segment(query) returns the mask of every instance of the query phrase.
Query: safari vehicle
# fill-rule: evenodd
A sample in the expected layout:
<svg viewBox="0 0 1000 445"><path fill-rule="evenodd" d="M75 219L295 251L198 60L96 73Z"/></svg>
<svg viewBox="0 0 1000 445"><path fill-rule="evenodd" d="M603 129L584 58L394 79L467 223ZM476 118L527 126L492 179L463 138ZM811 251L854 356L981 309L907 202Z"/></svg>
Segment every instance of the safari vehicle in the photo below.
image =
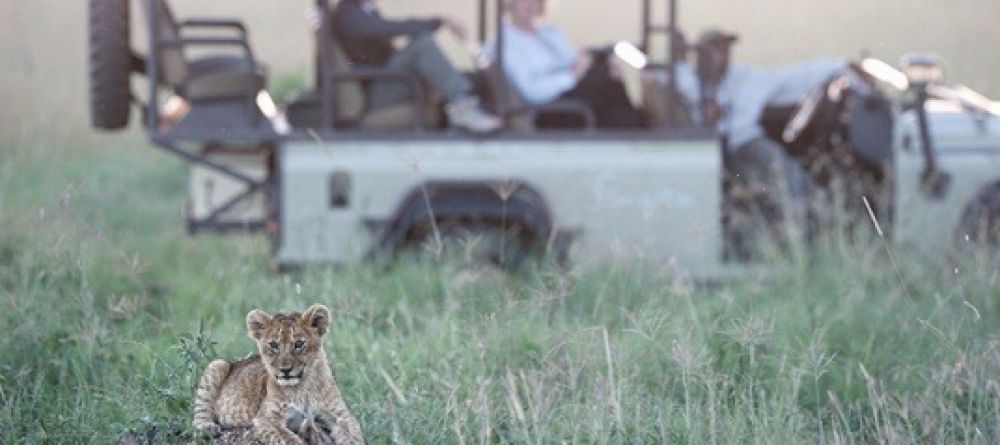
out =
<svg viewBox="0 0 1000 445"><path fill-rule="evenodd" d="M315 88L278 107L266 92L266 74L252 51L245 26L237 20L176 17L167 0L139 0L149 42L145 55L138 55L129 45L130 0L90 0L90 28L93 125L106 131L126 128L133 103L143 111L145 130L156 146L191 164L187 225L191 232L262 232L271 238L278 264L283 267L378 260L430 245L440 247L443 238L460 237L482 241L487 257L515 264L529 255L545 255L567 262L594 264L616 257L668 262L690 275L713 278L747 266L754 257L740 254L729 226L732 194L726 179L727 159L718 136L686 119L671 75L684 55L677 44L678 1L664 0L665 23L655 23L652 0L640 0L642 41L636 46L647 61L638 64L648 128L620 132L593 128L592 110L570 102L540 107L524 107L502 77L503 53L486 72L494 109L509 125L497 135L477 136L444 129L418 81L387 72L350 66L330 35L332 23L324 16L317 38ZM778 138L792 132L788 149L839 139L861 173L877 176L885 193L872 197L871 212L885 237L937 251L957 243L999 245L1000 224L1000 106L966 89L943 86L935 59L912 57L904 73L874 59L859 63L870 75L906 91L907 103L891 104L879 90L820 94L819 101L771 116L766 128ZM417 97L415 104L369 112L364 105L363 82L378 79L408 83ZM546 112L578 113L585 127L571 131L533 129L533 117ZM490 26L502 43L500 2L479 1L479 41L486 43ZM146 75L149 90L143 103L129 88L132 74ZM654 40L663 38L663 54L653 56ZM331 6L327 0L316 1L321 11Z"/></svg>

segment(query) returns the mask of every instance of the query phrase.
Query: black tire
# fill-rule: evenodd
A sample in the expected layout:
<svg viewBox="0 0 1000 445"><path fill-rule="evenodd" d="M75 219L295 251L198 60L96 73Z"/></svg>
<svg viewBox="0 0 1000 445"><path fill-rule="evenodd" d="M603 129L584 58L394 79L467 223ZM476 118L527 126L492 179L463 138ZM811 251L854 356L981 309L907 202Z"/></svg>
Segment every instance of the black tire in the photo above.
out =
<svg viewBox="0 0 1000 445"><path fill-rule="evenodd" d="M439 219L435 227L425 224L413 228L410 233L404 251L424 259L452 258L470 266L481 267L485 266L507 271L517 271L536 252L534 238L522 224L508 221L506 226L499 221L485 221L478 218L465 217ZM437 247L438 238L433 231L436 226L442 245ZM443 250L435 254L438 248Z"/></svg>
<svg viewBox="0 0 1000 445"><path fill-rule="evenodd" d="M968 206L963 216L958 236L961 243L987 250L992 253L1000 253L1000 183L996 183L982 191Z"/></svg>
<svg viewBox="0 0 1000 445"><path fill-rule="evenodd" d="M92 125L98 129L111 131L124 129L128 126L131 102L130 76L132 69L132 54L130 46L130 27L129 0L89 0L89 57L90 101Z"/></svg>

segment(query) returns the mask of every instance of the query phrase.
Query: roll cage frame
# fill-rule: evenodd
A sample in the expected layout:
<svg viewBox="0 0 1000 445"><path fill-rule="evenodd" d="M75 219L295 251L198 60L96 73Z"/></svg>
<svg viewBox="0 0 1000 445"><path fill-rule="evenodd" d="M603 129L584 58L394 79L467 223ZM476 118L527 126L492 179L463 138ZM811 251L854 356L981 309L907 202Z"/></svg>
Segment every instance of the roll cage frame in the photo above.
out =
<svg viewBox="0 0 1000 445"><path fill-rule="evenodd" d="M197 128L178 133L161 130L160 96L162 87L159 54L163 49L188 46L209 47L236 47L246 54L250 60L255 60L244 24L238 20L192 17L182 20L183 27L203 29L214 28L237 30L236 36L204 36L167 39L160 36L158 9L151 3L159 0L138 0L147 3L144 19L149 47L147 57L134 60L133 72L146 75L148 82L148 99L141 105L147 133L156 146L190 164L203 167L243 183L246 189L212 211L208 217L188 224L192 230L259 230L267 226L266 221L256 221L237 227L219 221L221 216L259 191L271 197L278 193L278 173L272 170L262 181L213 160L198 149L208 147L251 148L275 153L283 142L396 141L447 142L457 140L520 141L577 141L581 139L581 131L547 130L530 134L510 134L505 132L483 137L447 131L428 131L418 124L412 131L381 132L374 130L334 129L336 91L335 84L341 81L366 80L386 80L410 82L414 80L377 70L353 69L345 73L331 73L332 43L330 39L333 24L328 14L321 14L321 23L316 35L316 68L315 89L319 93L323 126L306 129L297 128L286 134L250 127L238 129ZM654 23L653 3L660 0L641 0L642 14L640 49L648 55L654 37L661 33L666 39L666 66L668 71L667 104L677 101L675 67L681 57L672 41L678 33L678 0L661 0L667 5L665 23ZM712 130L694 127L668 127L663 128L634 130L590 130L583 136L589 141L674 141L711 139L716 137ZM490 0L478 0L478 39L481 44L487 44ZM504 44L503 0L493 0L495 4L495 27L498 48ZM320 11L328 11L330 0L315 0ZM502 73L504 61L503 51L498 51L496 62ZM667 122L674 122L673 107L667 106ZM417 90L416 101L420 104L426 99Z"/></svg>
<svg viewBox="0 0 1000 445"><path fill-rule="evenodd" d="M328 14L322 14L316 41L316 70L315 88L321 98L323 125L309 130L295 129L289 134L283 135L249 128L238 132L207 129L174 135L158 130L161 114L159 107L161 79L157 54L163 49L176 46L226 47L239 47L253 60L245 26L237 20L222 20L211 18L187 18L181 23L200 28L212 27L237 29L241 32L235 37L204 37L165 39L159 36L157 8L149 7L145 17L150 54L145 58L144 66L137 66L136 71L144 72L149 81L148 99L144 112L147 131L155 142L170 141L254 143L258 145L293 140L315 139L316 135L325 140L337 140L348 136L352 139L358 138L359 133L376 134L377 130L334 129L336 92L335 85L338 81L361 80L383 80L408 81L398 76L393 76L378 70L355 68L349 73L332 73L329 61L333 50L331 41L323 37L331 34L333 25ZM681 58L672 42L677 30L677 18L678 0L641 0L642 16L640 49L648 53L654 35L663 34L667 41L665 58L668 72L675 73L674 67ZM487 44L489 3L495 1L495 26L498 46L503 46L503 0L478 0L478 39L481 44ZM616 133L623 139L634 139L637 133L650 134L649 139L672 139L671 135L686 140L694 136L708 136L710 132L680 128L622 130L597 130L601 133ZM659 1L667 5L666 23L655 23L652 15L653 3ZM560 139L580 133L545 130L541 139ZM668 77L667 101L673 103L676 99L675 75ZM502 133L491 137L498 139L534 139L538 136L512 135ZM315 0L320 11L327 11L331 0ZM502 71L504 60L503 51L498 51L496 62ZM668 122L672 122L673 107L667 107ZM382 139L393 139L393 132L387 132ZM406 134L405 139L412 139L413 134ZM449 139L454 139L456 134L447 134ZM158 0L139 0L146 3ZM424 130L417 128L415 132L420 133ZM417 101L425 100L418 96Z"/></svg>

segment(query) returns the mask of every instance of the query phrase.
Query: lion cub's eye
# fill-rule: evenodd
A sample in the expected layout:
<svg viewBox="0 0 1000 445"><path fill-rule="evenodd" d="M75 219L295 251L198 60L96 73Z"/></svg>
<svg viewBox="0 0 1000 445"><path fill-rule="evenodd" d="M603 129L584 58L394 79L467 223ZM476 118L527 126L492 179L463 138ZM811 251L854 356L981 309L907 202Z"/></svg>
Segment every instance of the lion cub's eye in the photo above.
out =
<svg viewBox="0 0 1000 445"><path fill-rule="evenodd" d="M279 347L278 343L274 341L271 341L268 345L269 349L273 351L277 351Z"/></svg>
<svg viewBox="0 0 1000 445"><path fill-rule="evenodd" d="M299 340L294 343L294 347L296 351L300 351L304 349L305 343L305 341L301 340Z"/></svg>

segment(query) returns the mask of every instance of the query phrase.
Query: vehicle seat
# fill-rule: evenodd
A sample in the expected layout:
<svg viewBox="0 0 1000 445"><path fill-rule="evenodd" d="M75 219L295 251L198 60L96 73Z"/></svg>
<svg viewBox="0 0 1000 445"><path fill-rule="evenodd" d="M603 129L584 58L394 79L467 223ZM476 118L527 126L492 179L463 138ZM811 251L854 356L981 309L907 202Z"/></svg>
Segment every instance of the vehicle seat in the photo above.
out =
<svg viewBox="0 0 1000 445"><path fill-rule="evenodd" d="M530 105L522 97L496 63L492 63L486 68L485 73L491 99L491 104L496 113L504 117L507 122L507 128L517 133L529 133L537 131L536 121L539 115L545 113L573 115L580 116L583 122L584 128L591 129L596 128L596 117L593 110L581 101L570 99L560 99L543 105Z"/></svg>
<svg viewBox="0 0 1000 445"><path fill-rule="evenodd" d="M393 130L412 128L419 125L421 121L421 115L415 103L406 103L375 109L368 109L364 79L346 77L336 81L334 86L336 97L335 107L337 112L338 120L353 122L359 127L364 129ZM332 52L330 60L331 68L330 72L336 77L340 74L349 74L353 71L351 63L339 42L333 41L331 46Z"/></svg>
<svg viewBox="0 0 1000 445"><path fill-rule="evenodd" d="M343 81L334 83L336 116L338 120L350 122L357 124L365 116L366 100L365 89L361 81ZM332 41L330 63L333 71L344 71L350 69L351 63L339 43Z"/></svg>
<svg viewBox="0 0 1000 445"><path fill-rule="evenodd" d="M365 83L377 78L408 83L415 90L415 94L422 95L422 88L417 80L409 76L394 74L378 69L355 68L336 39L329 37L328 43L330 52L327 69L321 71L333 79L333 113L332 122L323 123L321 92L317 89L300 93L287 105L287 115L293 126L299 128L314 128L325 127L374 130L403 130L419 128L435 122L435 116L430 109L421 113L416 103L406 103L375 109L368 109Z"/></svg>
<svg viewBox="0 0 1000 445"><path fill-rule="evenodd" d="M188 67L188 79L183 89L184 93L194 100L203 99L217 99L231 97L239 97L256 94L265 87L266 80L262 69L245 58L237 56L216 56L192 61Z"/></svg>
<svg viewBox="0 0 1000 445"><path fill-rule="evenodd" d="M153 0L142 4L147 6L152 3L157 9L157 29L161 42L157 57L162 81L175 90L178 95L193 102L224 99L253 98L266 86L266 70L255 61L246 38L245 30L238 22L226 21L210 21L194 20L182 23L178 23L165 0ZM186 28L225 28L234 29L241 32L238 38L226 38L224 43L211 43L187 36L181 31ZM192 46L237 46L244 50L243 55L218 55L189 59L186 54L186 49Z"/></svg>

